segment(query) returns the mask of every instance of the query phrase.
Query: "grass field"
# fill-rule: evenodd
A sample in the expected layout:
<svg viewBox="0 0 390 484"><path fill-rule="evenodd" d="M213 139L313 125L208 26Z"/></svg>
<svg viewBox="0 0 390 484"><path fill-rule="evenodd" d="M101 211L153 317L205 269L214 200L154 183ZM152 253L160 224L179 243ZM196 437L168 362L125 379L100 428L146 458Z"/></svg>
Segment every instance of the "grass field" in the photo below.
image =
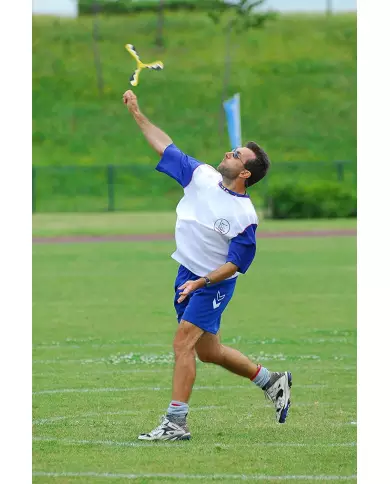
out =
<svg viewBox="0 0 390 484"><path fill-rule="evenodd" d="M275 424L273 409L258 390L249 382L216 367L198 363L196 386L191 401L189 422L193 437L190 442L165 444L139 443L136 439L139 432L152 430L169 403L173 357L171 343L176 326L172 303L172 287L177 264L169 258L173 242L33 245L33 427L34 483L76 483L125 482L152 483L217 481L227 483L245 479L268 483L279 477L286 482L320 482L331 480L355 481L356 467L356 239L352 237L328 238L259 239L257 257L249 273L240 279L235 295L223 319L221 339L273 370L291 370L293 374L292 406L286 425ZM34 216L34 234L58 234L85 232L114 233L144 233L150 225L139 223L137 216L119 214L111 218L112 226L108 229L108 219L68 217ZM165 223L155 217L155 229L164 232L171 230L172 214L166 214ZM314 222L313 229L342 228L339 221ZM283 226L267 223L265 230L284 230ZM294 228L301 231L303 221ZM290 231L295 223L288 221Z"/></svg>
<svg viewBox="0 0 390 484"><path fill-rule="evenodd" d="M142 111L157 125L167 132L182 150L203 161L216 166L230 147L226 126L221 126L221 106L226 30L221 26L216 27L205 13L171 12L164 19L165 49L157 49L154 45L157 16L153 14L111 16L102 15L97 18L98 44L104 87L100 94L97 89L93 38L94 18L82 16L76 19L33 17L33 210L39 212L102 212L115 209L122 211L174 209L180 191L173 181L163 178L153 169L158 160L124 107L120 97L129 86L127 79L135 66L123 45L134 41L144 60L162 58L166 69L157 73L145 72L136 91ZM231 39L231 81L225 97L241 92L241 118L243 142L252 139L261 144L269 154L273 167L266 181L250 194L257 208L266 206L272 185L293 179L305 183L342 180L348 186L356 186L356 14L336 15L282 15L259 30L242 31Z"/></svg>
<svg viewBox="0 0 390 484"><path fill-rule="evenodd" d="M35 165L77 165L87 167L94 165L138 165L153 164L154 156L121 102L123 92L129 88L128 79L135 65L123 46L129 42L135 43L145 61L161 58L166 68L159 73L143 72L139 86L135 88L141 108L152 121L164 129L183 150L201 160L216 164L229 145L227 129L221 139L218 135L224 66L225 32L223 26L216 27L205 14L167 13L164 23L166 47L163 51L154 47L157 16L153 14L110 16L98 16L100 54L105 92L98 94L92 35L94 19L90 16L73 19L59 19L48 17L33 17L33 160ZM263 144L274 162L356 160L356 14L337 15L282 15L261 30L242 31L231 40L232 50L231 82L226 96L241 92L242 140L253 139Z"/></svg>

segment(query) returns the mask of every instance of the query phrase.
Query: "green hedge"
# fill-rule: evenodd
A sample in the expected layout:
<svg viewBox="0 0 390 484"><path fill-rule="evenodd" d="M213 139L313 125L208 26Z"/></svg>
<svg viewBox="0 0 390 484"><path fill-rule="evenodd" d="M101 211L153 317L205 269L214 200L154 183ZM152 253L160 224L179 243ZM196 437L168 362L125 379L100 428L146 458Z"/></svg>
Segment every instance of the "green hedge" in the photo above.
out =
<svg viewBox="0 0 390 484"><path fill-rule="evenodd" d="M156 12L160 10L159 1L151 1L143 0L139 1L125 0L79 0L79 12L82 14L93 14L97 6L97 11L102 13L119 14L151 12ZM216 8L220 11L236 7L231 4L216 0L166 0L164 3L164 11L171 11L187 10L192 11L208 11Z"/></svg>
<svg viewBox="0 0 390 484"><path fill-rule="evenodd" d="M274 219L279 219L326 218L337 218L356 217L357 213L357 197L356 188L335 182L327 181L320 181L308 184L300 183L288 183L271 187L269 193L269 198L270 216Z"/></svg>

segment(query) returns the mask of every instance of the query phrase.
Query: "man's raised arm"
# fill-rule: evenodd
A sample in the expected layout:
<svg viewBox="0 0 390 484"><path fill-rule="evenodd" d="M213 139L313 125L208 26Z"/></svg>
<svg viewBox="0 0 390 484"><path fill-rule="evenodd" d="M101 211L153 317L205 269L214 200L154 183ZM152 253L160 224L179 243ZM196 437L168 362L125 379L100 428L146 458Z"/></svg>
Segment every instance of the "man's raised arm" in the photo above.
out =
<svg viewBox="0 0 390 484"><path fill-rule="evenodd" d="M134 118L144 135L146 139L155 151L161 156L163 153L166 147L173 143L172 139L165 133L149 121L146 116L142 114L139 108L136 96L130 89L123 94L123 101Z"/></svg>

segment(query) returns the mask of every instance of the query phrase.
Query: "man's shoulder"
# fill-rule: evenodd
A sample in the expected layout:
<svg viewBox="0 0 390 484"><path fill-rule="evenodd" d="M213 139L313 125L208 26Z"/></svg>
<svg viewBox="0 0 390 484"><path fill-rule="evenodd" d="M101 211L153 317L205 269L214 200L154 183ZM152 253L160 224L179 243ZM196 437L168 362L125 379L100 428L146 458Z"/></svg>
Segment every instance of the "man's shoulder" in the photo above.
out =
<svg viewBox="0 0 390 484"><path fill-rule="evenodd" d="M202 169L204 173L211 175L215 175L216 176L221 177L221 174L212 166L208 164L204 163L202 165Z"/></svg>
<svg viewBox="0 0 390 484"><path fill-rule="evenodd" d="M240 220L240 225L247 227L251 225L258 225L259 221L257 212L250 198L241 199L240 205L241 207L239 218Z"/></svg>
<svg viewBox="0 0 390 484"><path fill-rule="evenodd" d="M210 165L203 163L197 167L197 169L194 173L193 179L197 185L206 185L210 182L215 182L222 178L220 173L216 169Z"/></svg>

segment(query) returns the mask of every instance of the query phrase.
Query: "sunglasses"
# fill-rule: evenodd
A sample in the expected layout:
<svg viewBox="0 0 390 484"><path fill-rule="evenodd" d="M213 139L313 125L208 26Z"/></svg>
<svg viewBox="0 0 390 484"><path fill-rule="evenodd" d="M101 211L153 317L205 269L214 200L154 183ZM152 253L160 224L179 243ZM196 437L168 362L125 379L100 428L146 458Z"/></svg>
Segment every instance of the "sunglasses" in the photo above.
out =
<svg viewBox="0 0 390 484"><path fill-rule="evenodd" d="M233 150L233 158L238 159L240 160L246 170L245 164L242 160L240 156L240 154L238 150L237 149L237 148Z"/></svg>
<svg viewBox="0 0 390 484"><path fill-rule="evenodd" d="M233 150L233 158L240 160L243 165L244 169L247 170L247 169L244 162L242 160L240 156L240 154L237 150L237 148ZM245 186L247 187L248 180L245 181Z"/></svg>

